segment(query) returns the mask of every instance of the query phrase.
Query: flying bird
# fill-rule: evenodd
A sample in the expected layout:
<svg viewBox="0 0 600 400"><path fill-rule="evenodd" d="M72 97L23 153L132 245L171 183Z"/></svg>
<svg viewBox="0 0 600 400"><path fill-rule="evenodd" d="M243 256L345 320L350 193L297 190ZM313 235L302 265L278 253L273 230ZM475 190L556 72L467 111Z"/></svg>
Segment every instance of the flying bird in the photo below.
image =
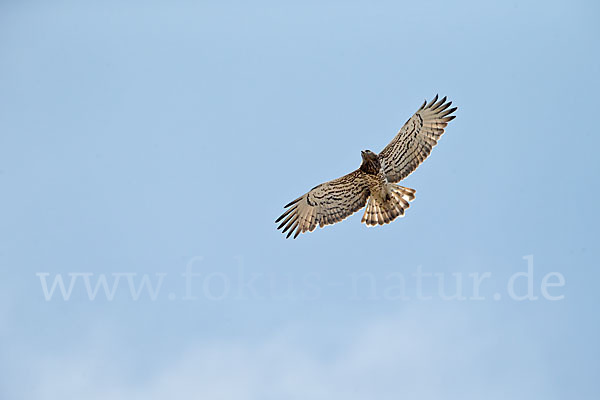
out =
<svg viewBox="0 0 600 400"><path fill-rule="evenodd" d="M320 184L285 206L286 210L275 222L280 224L277 229L283 228L283 233L287 232L287 239L293 234L294 240L300 233L311 232L318 226L322 227L339 222L366 206L361 222L371 226L387 224L405 213L415 196L415 190L397 184L413 172L429 155L432 149L436 145L448 123L456 117L452 114L458 107L449 108L452 102L446 102L446 96L439 101L437 94L431 102L426 101L404 125L390 143L378 155L368 150L361 151L362 163L358 169L342 177Z"/></svg>

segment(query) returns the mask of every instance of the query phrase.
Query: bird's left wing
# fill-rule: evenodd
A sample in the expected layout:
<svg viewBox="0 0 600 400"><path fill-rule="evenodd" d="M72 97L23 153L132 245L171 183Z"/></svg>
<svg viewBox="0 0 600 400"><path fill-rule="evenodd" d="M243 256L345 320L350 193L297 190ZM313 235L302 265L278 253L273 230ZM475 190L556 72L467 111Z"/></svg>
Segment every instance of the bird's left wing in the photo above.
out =
<svg viewBox="0 0 600 400"><path fill-rule="evenodd" d="M301 233L314 230L318 224L321 227L341 221L352 214L364 207L369 195L369 186L364 173L360 169L342 177L319 185L304 195L286 205L287 210L274 222L282 221L278 227L284 233L289 230L287 235L288 239L294 232L294 239Z"/></svg>
<svg viewBox="0 0 600 400"><path fill-rule="evenodd" d="M455 116L451 115L457 108L449 108L452 102L446 102L446 97L438 101L437 94L432 101L423 103L421 107L404 125L394 138L378 155L383 169L389 182L398 182L405 178L417 168L429 155L432 149L437 143L447 125Z"/></svg>

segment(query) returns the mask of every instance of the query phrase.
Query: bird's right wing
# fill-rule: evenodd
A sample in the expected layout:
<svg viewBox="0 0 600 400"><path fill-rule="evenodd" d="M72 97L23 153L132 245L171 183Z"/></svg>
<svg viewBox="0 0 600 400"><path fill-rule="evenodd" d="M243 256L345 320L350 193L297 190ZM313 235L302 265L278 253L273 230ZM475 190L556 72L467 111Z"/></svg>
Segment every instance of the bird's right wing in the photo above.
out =
<svg viewBox="0 0 600 400"><path fill-rule="evenodd" d="M289 230L287 237L289 238L295 231L294 238L307 231L313 231L317 225L321 227L341 221L352 214L364 207L369 196L369 187L365 172L357 170L340 178L318 185L309 192L286 205L287 210L274 222L282 221L278 227L284 233Z"/></svg>
<svg viewBox="0 0 600 400"><path fill-rule="evenodd" d="M449 108L452 102L446 102L446 97L438 101L437 94L432 101L423 103L421 107L404 125L395 137L378 155L383 169L389 182L395 183L401 181L413 172L429 155L432 149L436 145L448 123L456 117L452 114L457 108Z"/></svg>

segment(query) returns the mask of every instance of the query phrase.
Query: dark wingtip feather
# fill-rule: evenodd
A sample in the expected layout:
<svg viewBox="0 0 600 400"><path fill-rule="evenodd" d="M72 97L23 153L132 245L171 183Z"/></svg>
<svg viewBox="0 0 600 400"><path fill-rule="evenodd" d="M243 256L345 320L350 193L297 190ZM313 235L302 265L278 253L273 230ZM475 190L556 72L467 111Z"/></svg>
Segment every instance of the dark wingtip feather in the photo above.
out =
<svg viewBox="0 0 600 400"><path fill-rule="evenodd" d="M296 199L284 206L284 208L287 208L294 204L298 202L302 199L302 196Z"/></svg>
<svg viewBox="0 0 600 400"><path fill-rule="evenodd" d="M278 229L280 229L290 221L294 216L293 214L291 215L290 215L282 222L281 223L277 228Z"/></svg>
<svg viewBox="0 0 600 400"><path fill-rule="evenodd" d="M452 105L452 101L448 102L444 104L443 104L439 107L438 107L437 111L440 112L444 111L446 109Z"/></svg>
<svg viewBox="0 0 600 400"><path fill-rule="evenodd" d="M440 106L444 104L447 98L445 95L444 97L432 106L432 109L435 110L439 109Z"/></svg>
<svg viewBox="0 0 600 400"><path fill-rule="evenodd" d="M285 211L275 222L276 224L280 220L296 210L297 207L292 207Z"/></svg>
<svg viewBox="0 0 600 400"><path fill-rule="evenodd" d="M446 116L454 112L459 108L456 107L454 107L444 112L442 116Z"/></svg>
<svg viewBox="0 0 600 400"><path fill-rule="evenodd" d="M429 104L429 108L430 107L436 102L437 102L439 96L438 95L437 93L434 98L434 100L433 98Z"/></svg>
<svg viewBox="0 0 600 400"><path fill-rule="evenodd" d="M296 221L296 219L293 219L288 222L287 223L285 227L282 231L282 233L284 233L289 230ZM293 229L292 230L293 232Z"/></svg>

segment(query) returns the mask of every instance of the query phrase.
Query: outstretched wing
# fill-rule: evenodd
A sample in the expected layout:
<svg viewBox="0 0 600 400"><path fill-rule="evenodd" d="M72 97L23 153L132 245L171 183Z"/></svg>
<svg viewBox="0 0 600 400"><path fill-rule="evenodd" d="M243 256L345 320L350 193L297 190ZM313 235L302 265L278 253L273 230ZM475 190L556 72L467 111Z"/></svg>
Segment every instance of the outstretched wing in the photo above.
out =
<svg viewBox="0 0 600 400"><path fill-rule="evenodd" d="M452 114L458 107L447 109L453 102L446 102L446 97L438 101L438 95L430 102L425 101L421 107L404 125L395 137L378 155L383 169L389 182L398 182L410 175L429 155L432 149L437 143L449 121L455 118Z"/></svg>
<svg viewBox="0 0 600 400"><path fill-rule="evenodd" d="M283 220L278 227L284 233L289 230L288 239L295 230L294 238L307 231L313 231L317 225L321 227L341 221L352 214L364 207L369 196L369 186L364 172L357 170L342 177L319 185L304 195L286 205L285 208L289 208L275 222Z"/></svg>

